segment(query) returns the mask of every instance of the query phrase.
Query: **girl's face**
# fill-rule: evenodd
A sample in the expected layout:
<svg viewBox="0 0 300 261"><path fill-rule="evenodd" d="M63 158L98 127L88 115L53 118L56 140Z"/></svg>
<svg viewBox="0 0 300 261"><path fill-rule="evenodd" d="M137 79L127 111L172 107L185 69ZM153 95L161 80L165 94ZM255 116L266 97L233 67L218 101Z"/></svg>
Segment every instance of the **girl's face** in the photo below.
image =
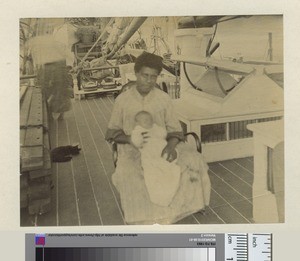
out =
<svg viewBox="0 0 300 261"><path fill-rule="evenodd" d="M136 73L137 83L137 89L139 93L143 96L146 96L151 90L155 85L159 74L157 70L152 68L146 67L142 67L140 71Z"/></svg>

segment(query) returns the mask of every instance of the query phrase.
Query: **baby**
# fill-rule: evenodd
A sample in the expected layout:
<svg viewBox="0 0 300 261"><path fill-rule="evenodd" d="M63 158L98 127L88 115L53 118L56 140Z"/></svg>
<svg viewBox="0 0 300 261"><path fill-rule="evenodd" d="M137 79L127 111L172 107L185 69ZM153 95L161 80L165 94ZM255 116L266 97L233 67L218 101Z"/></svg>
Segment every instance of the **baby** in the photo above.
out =
<svg viewBox="0 0 300 261"><path fill-rule="evenodd" d="M153 203L163 206L168 206L172 201L178 189L180 180L180 167L176 164L176 160L170 163L164 158L160 156L167 143L166 139L167 133L166 129L163 128L154 123L152 115L146 111L141 111L135 115L135 127L132 132L131 138L132 142L141 152L141 162L144 174L145 183L147 188L150 199ZM147 137L147 141L145 144L143 134Z"/></svg>

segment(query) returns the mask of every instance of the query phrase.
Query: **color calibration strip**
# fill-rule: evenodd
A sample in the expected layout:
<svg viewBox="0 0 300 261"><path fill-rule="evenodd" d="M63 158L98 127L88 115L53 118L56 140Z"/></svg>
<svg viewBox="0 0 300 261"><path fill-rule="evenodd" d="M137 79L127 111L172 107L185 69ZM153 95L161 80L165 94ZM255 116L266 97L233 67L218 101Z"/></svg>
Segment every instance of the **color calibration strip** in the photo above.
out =
<svg viewBox="0 0 300 261"><path fill-rule="evenodd" d="M26 261L273 261L273 236L269 233L230 233L224 234L218 233L182 234L112 234L97 234L26 234Z"/></svg>
<svg viewBox="0 0 300 261"><path fill-rule="evenodd" d="M36 261L216 261L216 257L215 248L49 248L36 248Z"/></svg>

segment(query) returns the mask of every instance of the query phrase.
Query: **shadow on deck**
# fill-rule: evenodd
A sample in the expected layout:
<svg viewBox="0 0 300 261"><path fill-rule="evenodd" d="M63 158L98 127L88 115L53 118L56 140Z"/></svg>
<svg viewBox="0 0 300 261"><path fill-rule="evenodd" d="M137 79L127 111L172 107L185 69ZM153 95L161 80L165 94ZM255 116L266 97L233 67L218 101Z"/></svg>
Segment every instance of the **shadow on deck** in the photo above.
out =
<svg viewBox="0 0 300 261"><path fill-rule="evenodd" d="M121 225L125 224L120 204L119 195L111 181L111 175L114 170L110 145L104 139L107 124L112 110L114 99L110 96L89 100L73 101L72 110L66 113L63 120L52 121L50 127L51 148L79 142L82 149L81 153L68 163L52 163L52 174L54 187L52 191L52 211L43 215L30 216L25 209L21 210L21 226L67 226L90 225ZM252 195L253 173L253 158L242 158L209 164L209 175L212 183L211 202L204 215L200 213L194 214L176 223L178 224L209 224L240 223L252 223Z"/></svg>

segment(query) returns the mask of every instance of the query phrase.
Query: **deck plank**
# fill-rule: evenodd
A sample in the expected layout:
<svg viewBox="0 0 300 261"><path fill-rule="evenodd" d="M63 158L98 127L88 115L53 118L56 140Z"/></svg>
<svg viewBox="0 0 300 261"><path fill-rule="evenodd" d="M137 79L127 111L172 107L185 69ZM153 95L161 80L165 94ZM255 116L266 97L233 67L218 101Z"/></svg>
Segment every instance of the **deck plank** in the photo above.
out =
<svg viewBox="0 0 300 261"><path fill-rule="evenodd" d="M106 100L105 98L106 103L110 110L111 111L112 111L114 102L114 96L112 95L107 95Z"/></svg>
<svg viewBox="0 0 300 261"><path fill-rule="evenodd" d="M107 127L110 117L111 113L104 109L103 108L103 103L100 101L104 98L100 98L98 99L94 99L93 102L96 106L98 112L101 116L102 118L103 116L103 126Z"/></svg>
<svg viewBox="0 0 300 261"><path fill-rule="evenodd" d="M215 177L215 176L224 181L223 183L227 186L226 182L236 189L239 193L243 195L246 199L252 198L252 188L249 184L237 177L238 174L233 174L227 169L223 168L223 166L217 163L213 164L209 165L210 176L211 178Z"/></svg>
<svg viewBox="0 0 300 261"><path fill-rule="evenodd" d="M243 209L241 210L244 210L239 212L250 222L248 223L253 223L253 216L252 212L253 210L253 206L251 205L246 201L241 201L239 202L234 202L230 204L236 209L239 210Z"/></svg>
<svg viewBox="0 0 300 261"><path fill-rule="evenodd" d="M231 175L231 173L225 169L220 168L219 165L215 165L217 166L210 166L209 173L210 171L211 176L217 177L222 183L226 184L226 188L228 185L232 189L236 190L236 192L240 194L245 199L251 199L252 197L252 188L246 184L237 179L234 175Z"/></svg>
<svg viewBox="0 0 300 261"><path fill-rule="evenodd" d="M68 125L70 130L74 130L70 134L70 143L79 142L82 149L80 154L73 158L74 173L77 193L78 197L78 203L81 222L81 225L101 225L101 217L98 212L98 205L95 199L93 191L93 183L91 179L90 169L91 167L92 161L88 161L91 157L94 158L94 149L92 144L91 137L85 122L80 106L73 106L73 111L69 113L71 115L68 119Z"/></svg>
<svg viewBox="0 0 300 261"><path fill-rule="evenodd" d="M99 100L101 104L101 106L106 115L110 115L112 111L112 107L108 105L107 101L107 97L103 97L102 95Z"/></svg>
<svg viewBox="0 0 300 261"><path fill-rule="evenodd" d="M244 159L250 162L251 163L255 162L254 161L254 157L253 156L251 157L241 158Z"/></svg>
<svg viewBox="0 0 300 261"><path fill-rule="evenodd" d="M58 177L57 188L59 197L58 202L59 225L65 226L70 225L79 225L79 221L76 204L77 199L75 195L74 187L72 183L72 168L71 166L72 162L60 162L62 163L57 163L58 171L57 179ZM58 127L58 146L64 146L69 145L67 130L67 122L70 114L65 114L65 120L61 120L57 121Z"/></svg>
<svg viewBox="0 0 300 261"><path fill-rule="evenodd" d="M218 193L225 201L226 199L226 204L231 204L229 205L234 206L235 203L240 202L245 202L242 207L240 204L236 204L237 208L235 209L244 216L247 216L248 211L247 208L251 208L253 206L241 196L234 190L225 183L223 182L218 178L210 173L210 178L213 185L214 186L212 186L215 191L218 191ZM219 207L215 207L214 209L215 209Z"/></svg>
<svg viewBox="0 0 300 261"><path fill-rule="evenodd" d="M233 160L226 160L228 161L223 161L221 162L222 166L223 166L229 170L233 172L240 177L246 182L251 185L253 184L253 173L252 173L237 162Z"/></svg>
<svg viewBox="0 0 300 261"><path fill-rule="evenodd" d="M198 213L194 214L197 219L198 219L201 224L224 224L224 222L214 213L212 208L208 207L207 207L204 214L202 213Z"/></svg>
<svg viewBox="0 0 300 261"><path fill-rule="evenodd" d="M249 206L239 206L240 202L237 202L228 204L224 198L213 188L211 192L213 198L214 198L220 203L214 207L210 206L210 207L224 222L233 224L237 223L248 223L251 221L241 213L238 210L239 207L246 208L246 212L247 210L248 212ZM232 217L231 221L230 216L228 216L228 210L229 208L232 212ZM231 222L228 222L229 219L230 221Z"/></svg>
<svg viewBox="0 0 300 261"><path fill-rule="evenodd" d="M234 163L235 161L236 163L241 165L242 166L246 169L250 171L253 175L254 171L254 166L253 157L248 157L246 158L234 159Z"/></svg>
<svg viewBox="0 0 300 261"><path fill-rule="evenodd" d="M211 190L210 201L210 202L209 206L213 209L217 207L222 206L227 204L222 197L221 197L214 191L217 190L217 189L214 184L215 183L212 183L212 187L214 190Z"/></svg>
<svg viewBox="0 0 300 261"><path fill-rule="evenodd" d="M114 97L110 95L111 96L107 96L107 98L112 109L113 107L114 101Z"/></svg>
<svg viewBox="0 0 300 261"><path fill-rule="evenodd" d="M228 161L224 161L220 162L220 164L230 171L234 173L240 177L246 182L252 186L253 182L253 173L252 173L248 170L245 169L245 168L234 161L232 160L226 160Z"/></svg>
<svg viewBox="0 0 300 261"><path fill-rule="evenodd" d="M230 206L232 204L228 204L218 193L216 193L215 189L212 189L211 194L211 201L210 206L206 208L205 216L204 214L198 213L197 216L201 223L214 224L219 224L224 223L222 222L226 220L228 224L228 222L225 217L228 215L227 212L227 208L230 208L233 213L233 218L231 222L229 223L237 223L241 220L245 221L247 223L243 218L239 212L233 209L234 205ZM226 206L226 208L223 207Z"/></svg>
<svg viewBox="0 0 300 261"><path fill-rule="evenodd" d="M87 115L88 120L94 121L95 127L96 128L98 132L97 136L99 136L103 141L101 144L101 151L111 151L111 145L107 142L105 140L105 134L107 129L107 125L108 123L106 120L105 116L102 111L102 109L99 104L95 103L95 101L86 101L84 105L88 107L88 110L90 115ZM106 115L107 118L111 115ZM111 166L113 166L112 163Z"/></svg>
<svg viewBox="0 0 300 261"><path fill-rule="evenodd" d="M228 224L238 224L249 223L248 221L243 218L229 205L224 205L213 209L219 216L221 216L224 221Z"/></svg>
<svg viewBox="0 0 300 261"><path fill-rule="evenodd" d="M209 175L212 185L212 186L216 191L220 191L222 196L227 199L230 203L233 202L244 200L244 198L233 189L211 172L211 170L209 170Z"/></svg>
<svg viewBox="0 0 300 261"><path fill-rule="evenodd" d="M93 145L93 151L92 155L88 159L88 163L90 167L91 175L96 189L95 193L98 200L102 218L104 224L111 225L124 224L120 203L114 190L113 185L111 181L111 174L113 173L114 169L111 153L107 153L109 146L105 140L103 130L99 129L100 128L98 122L94 113L93 106L94 105L92 101L86 101L81 103L81 108L84 119L85 118L88 129L92 138L91 142Z"/></svg>
<svg viewBox="0 0 300 261"><path fill-rule="evenodd" d="M107 128L108 122L109 117L110 119L110 114L105 114L102 109L100 99L96 100L95 99L93 104L91 103L89 104L97 122L98 122L99 125L101 130L101 135L103 132L103 138L104 136ZM110 155L111 159L110 162L112 163L113 161L112 157L111 146L109 145L107 145L109 149L110 150L105 152ZM113 188L112 188L114 192L117 196L118 197L119 195L115 187L113 185Z"/></svg>

